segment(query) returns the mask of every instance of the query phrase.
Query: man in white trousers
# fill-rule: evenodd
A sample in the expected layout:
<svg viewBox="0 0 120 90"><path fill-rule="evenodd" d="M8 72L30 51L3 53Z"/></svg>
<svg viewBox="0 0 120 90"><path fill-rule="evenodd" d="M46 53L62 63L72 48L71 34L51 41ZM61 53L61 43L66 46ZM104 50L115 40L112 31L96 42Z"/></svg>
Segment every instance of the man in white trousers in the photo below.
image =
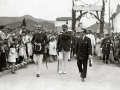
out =
<svg viewBox="0 0 120 90"><path fill-rule="evenodd" d="M93 50L95 50L94 47L96 43L95 38L96 37L92 34L92 30L90 29L88 29L88 33L89 34L85 35L91 39L92 50L92 54L93 56L95 51Z"/></svg>
<svg viewBox="0 0 120 90"><path fill-rule="evenodd" d="M58 55L59 61L59 74L63 74L61 73L66 74L68 59L69 59L71 44L71 35L69 31L68 33L68 26L64 24L63 26L62 24L63 33L58 36L57 47L57 49L59 56Z"/></svg>
<svg viewBox="0 0 120 90"><path fill-rule="evenodd" d="M41 69L41 68L43 57L44 52L45 54L44 50L45 52L44 48L45 50L45 46L48 40L47 39L47 35L46 34L42 32L43 28L41 25L38 25L38 29L36 33L33 34L32 43L34 46L33 55L33 59L37 67L37 77L40 77Z"/></svg>

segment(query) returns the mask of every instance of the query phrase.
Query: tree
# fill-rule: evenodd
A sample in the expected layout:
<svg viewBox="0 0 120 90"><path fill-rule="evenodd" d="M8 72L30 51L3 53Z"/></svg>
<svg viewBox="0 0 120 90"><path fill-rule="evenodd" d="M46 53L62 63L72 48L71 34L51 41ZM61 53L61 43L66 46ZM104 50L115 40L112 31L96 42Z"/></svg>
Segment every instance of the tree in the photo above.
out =
<svg viewBox="0 0 120 90"><path fill-rule="evenodd" d="M22 25L20 26L26 27L27 25L27 21L26 23L25 17L22 22Z"/></svg>

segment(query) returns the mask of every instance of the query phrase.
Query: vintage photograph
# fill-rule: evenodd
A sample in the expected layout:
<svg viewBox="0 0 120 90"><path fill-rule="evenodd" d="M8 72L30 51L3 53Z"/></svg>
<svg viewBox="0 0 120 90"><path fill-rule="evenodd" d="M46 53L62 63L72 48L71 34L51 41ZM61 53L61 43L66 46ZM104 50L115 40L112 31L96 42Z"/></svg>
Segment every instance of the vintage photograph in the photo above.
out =
<svg viewBox="0 0 120 90"><path fill-rule="evenodd" d="M120 90L120 28L120 0L0 0L0 90Z"/></svg>

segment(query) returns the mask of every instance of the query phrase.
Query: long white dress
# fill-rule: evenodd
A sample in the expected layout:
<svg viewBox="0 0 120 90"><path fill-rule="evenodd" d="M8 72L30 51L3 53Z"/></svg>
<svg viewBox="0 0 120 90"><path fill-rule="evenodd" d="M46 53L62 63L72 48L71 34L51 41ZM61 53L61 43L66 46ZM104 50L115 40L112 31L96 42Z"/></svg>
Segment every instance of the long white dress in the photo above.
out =
<svg viewBox="0 0 120 90"><path fill-rule="evenodd" d="M49 42L49 55L57 55L56 46L56 41L51 42L53 41Z"/></svg>
<svg viewBox="0 0 120 90"><path fill-rule="evenodd" d="M96 39L96 43L95 52L98 57L102 56L101 55L101 48L100 50L101 43L101 39L99 38Z"/></svg>
<svg viewBox="0 0 120 90"><path fill-rule="evenodd" d="M9 56L8 57L8 61L11 62L16 62L16 49L14 48L10 48Z"/></svg>
<svg viewBox="0 0 120 90"><path fill-rule="evenodd" d="M32 56L33 52L33 47L31 42L32 38L32 36L29 36L28 39L29 44L28 42L27 44L27 48L29 57L30 56Z"/></svg>

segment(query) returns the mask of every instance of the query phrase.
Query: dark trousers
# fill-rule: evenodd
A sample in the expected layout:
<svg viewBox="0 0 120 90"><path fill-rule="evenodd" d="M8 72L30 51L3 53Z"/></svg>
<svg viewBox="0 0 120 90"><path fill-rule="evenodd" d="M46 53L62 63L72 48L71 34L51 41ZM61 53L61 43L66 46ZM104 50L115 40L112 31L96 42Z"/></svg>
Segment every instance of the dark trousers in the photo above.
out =
<svg viewBox="0 0 120 90"><path fill-rule="evenodd" d="M24 57L20 56L19 55L19 59L18 64L22 63L24 59Z"/></svg>
<svg viewBox="0 0 120 90"><path fill-rule="evenodd" d="M0 60L0 69L6 68L7 66L6 57L5 53L1 53Z"/></svg>
<svg viewBox="0 0 120 90"><path fill-rule="evenodd" d="M108 62L109 54L105 54L107 55L103 55L103 62L105 62L105 60L107 64Z"/></svg>
<svg viewBox="0 0 120 90"><path fill-rule="evenodd" d="M78 59L77 64L79 71L80 74L81 72L82 78L86 78L87 70L87 66L88 60L79 60Z"/></svg>

